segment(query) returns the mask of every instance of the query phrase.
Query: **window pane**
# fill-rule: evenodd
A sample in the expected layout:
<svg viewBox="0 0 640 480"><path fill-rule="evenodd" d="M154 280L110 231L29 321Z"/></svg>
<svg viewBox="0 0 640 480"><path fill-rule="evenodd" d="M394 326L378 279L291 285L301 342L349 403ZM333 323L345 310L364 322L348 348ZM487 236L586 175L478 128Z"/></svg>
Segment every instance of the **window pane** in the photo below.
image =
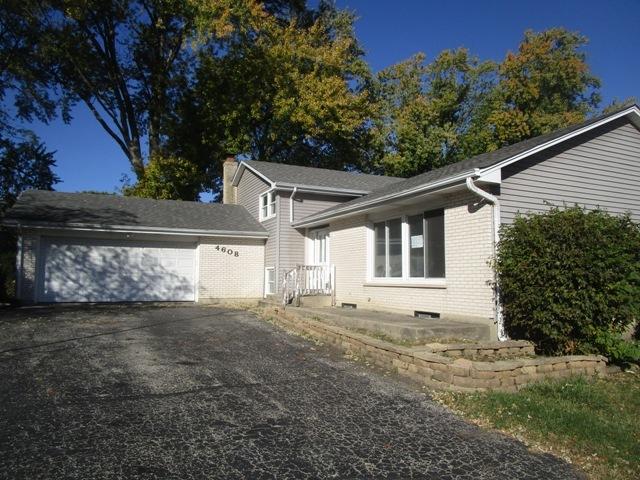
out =
<svg viewBox="0 0 640 480"><path fill-rule="evenodd" d="M402 219L395 219L387 221L388 231L388 242L389 268L388 277L402 277Z"/></svg>
<svg viewBox="0 0 640 480"><path fill-rule="evenodd" d="M385 243L385 222L381 222L374 224L375 250L374 271L375 277L386 277L386 266Z"/></svg>
<svg viewBox="0 0 640 480"><path fill-rule="evenodd" d="M423 223L424 218L422 214L408 217L409 231L410 270L410 277L424 277L424 246Z"/></svg>
<svg viewBox="0 0 640 480"><path fill-rule="evenodd" d="M266 270L267 274L267 293L273 294L276 290L275 285L275 269L271 268L270 268Z"/></svg>
<svg viewBox="0 0 640 480"><path fill-rule="evenodd" d="M444 219L444 214L442 211L425 213L425 219L427 231L427 277L445 278L445 242Z"/></svg>

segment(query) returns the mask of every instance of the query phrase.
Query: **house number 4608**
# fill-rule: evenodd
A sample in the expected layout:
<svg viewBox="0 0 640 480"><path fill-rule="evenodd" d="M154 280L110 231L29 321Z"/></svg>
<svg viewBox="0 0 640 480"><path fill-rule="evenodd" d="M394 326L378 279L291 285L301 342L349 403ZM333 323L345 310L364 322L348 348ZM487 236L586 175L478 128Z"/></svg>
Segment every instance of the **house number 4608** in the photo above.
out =
<svg viewBox="0 0 640 480"><path fill-rule="evenodd" d="M239 257L239 252L235 250L228 248L224 246L217 245L215 249L221 252L221 253L225 253L231 256L238 257Z"/></svg>

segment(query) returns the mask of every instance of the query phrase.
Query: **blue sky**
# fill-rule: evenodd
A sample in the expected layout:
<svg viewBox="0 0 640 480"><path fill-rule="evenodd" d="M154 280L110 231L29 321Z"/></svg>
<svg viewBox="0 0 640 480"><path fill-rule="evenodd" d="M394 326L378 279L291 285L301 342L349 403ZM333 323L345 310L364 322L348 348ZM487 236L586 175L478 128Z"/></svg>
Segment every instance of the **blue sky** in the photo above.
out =
<svg viewBox="0 0 640 480"><path fill-rule="evenodd" d="M640 49L640 0L465 0L451 1L399 0L338 0L337 4L355 11L359 18L356 24L356 30L373 70L377 71L421 51L430 59L443 49L465 46L482 59L501 60L508 50L515 50L525 29L542 30L557 26L579 31L591 40L587 48L588 60L594 74L602 79L603 106L615 98L622 99L633 96L640 99L640 65L638 53ZM114 191L118 188L123 174L131 174L128 162L116 145L101 129L86 109L79 107L74 111L74 119L69 125L57 120L48 125L37 124L30 127L40 135L50 150L56 150L57 167L56 172L63 180L55 189L63 191L91 190Z"/></svg>

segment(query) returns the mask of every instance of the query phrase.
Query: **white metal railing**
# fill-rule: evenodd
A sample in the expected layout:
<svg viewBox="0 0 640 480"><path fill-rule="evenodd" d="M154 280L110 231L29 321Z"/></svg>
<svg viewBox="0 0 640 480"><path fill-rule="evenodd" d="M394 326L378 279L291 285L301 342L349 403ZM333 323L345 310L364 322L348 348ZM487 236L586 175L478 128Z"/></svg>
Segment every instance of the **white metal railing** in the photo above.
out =
<svg viewBox="0 0 640 480"><path fill-rule="evenodd" d="M292 303L299 305L301 296L322 295L331 295L333 306L335 297L335 266L317 265L297 265L297 267L286 272L283 278L283 306Z"/></svg>

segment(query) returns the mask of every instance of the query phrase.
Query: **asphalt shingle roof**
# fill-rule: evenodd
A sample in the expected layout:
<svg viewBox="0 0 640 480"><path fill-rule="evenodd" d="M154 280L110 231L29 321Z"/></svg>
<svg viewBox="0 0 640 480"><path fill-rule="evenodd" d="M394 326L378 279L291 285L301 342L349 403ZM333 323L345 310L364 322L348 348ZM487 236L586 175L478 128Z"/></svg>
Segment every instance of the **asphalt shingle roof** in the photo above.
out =
<svg viewBox="0 0 640 480"><path fill-rule="evenodd" d="M317 218L323 218L329 214L337 214L345 210L357 209L360 204L366 203L405 192L423 186L477 169L487 168L520 154L610 117L630 108L631 105L626 105L615 110L593 118L587 121L513 144L494 151L481 154L398 182L376 189L372 193L326 209L301 220L298 225Z"/></svg>
<svg viewBox="0 0 640 480"><path fill-rule="evenodd" d="M252 160L244 162L256 170L276 184L313 187L333 188L354 191L367 192L405 180L401 178L342 171L285 164Z"/></svg>
<svg viewBox="0 0 640 480"><path fill-rule="evenodd" d="M4 224L32 224L85 225L111 227L120 226L142 228L159 229L249 233L266 235L266 231L258 221L242 206L166 200L156 200L104 194L82 193L70 193L35 190L29 190L22 193L13 207L6 212Z"/></svg>

